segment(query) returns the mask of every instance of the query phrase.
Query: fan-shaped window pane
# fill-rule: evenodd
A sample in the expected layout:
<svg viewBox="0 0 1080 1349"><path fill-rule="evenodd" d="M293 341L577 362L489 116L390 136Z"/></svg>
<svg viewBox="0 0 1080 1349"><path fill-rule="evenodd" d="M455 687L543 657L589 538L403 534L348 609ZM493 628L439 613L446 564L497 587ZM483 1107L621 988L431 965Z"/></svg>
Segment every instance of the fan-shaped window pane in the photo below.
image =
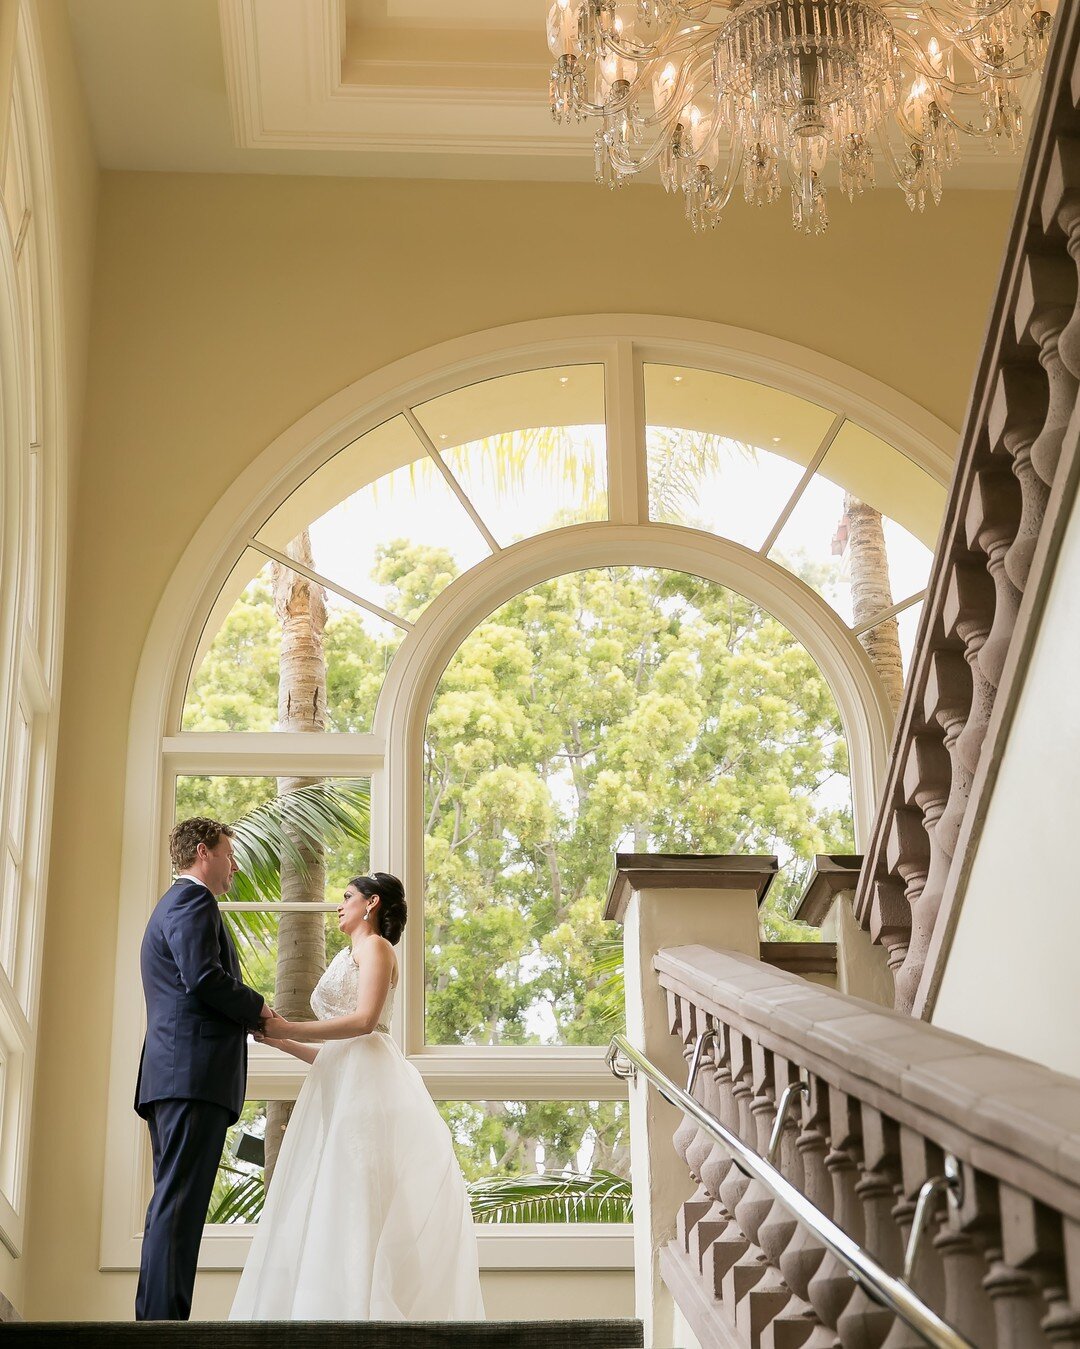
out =
<svg viewBox="0 0 1080 1349"><path fill-rule="evenodd" d="M601 365L571 365L541 369L492 379L454 391L418 406L414 412L444 461L501 545L569 524L607 518L607 480L604 371Z"/></svg>
<svg viewBox="0 0 1080 1349"><path fill-rule="evenodd" d="M609 568L572 573L531 588L496 610L460 647L437 687L428 719L426 743L426 1034L431 1044L604 1044L621 1017L620 936L602 917L613 851L778 852L784 866L764 920L769 935L784 935L806 864L815 852L851 850L852 840L847 753L835 701L807 651L773 617L724 587L681 573L642 568Z"/></svg>
<svg viewBox="0 0 1080 1349"><path fill-rule="evenodd" d="M290 583L306 584L304 577L267 560L255 550L248 550L224 587L206 625L186 697L182 725L185 732L268 731L279 728L279 699L283 646L282 610ZM405 632L328 590L313 587L322 595L322 609L316 604L310 612L323 651L323 717L327 731L365 732L371 729L375 705L389 664Z"/></svg>
<svg viewBox="0 0 1080 1349"><path fill-rule="evenodd" d="M835 415L817 405L757 383L692 368L663 365L645 365L645 378L650 519L707 530L753 548L760 548L832 424Z"/></svg>
<svg viewBox="0 0 1080 1349"><path fill-rule="evenodd" d="M851 422L845 423L813 479L807 485L768 556L791 570L824 597L848 624L862 625L897 602L925 589L932 561L932 546L939 528L944 491L904 456Z"/></svg>
<svg viewBox="0 0 1080 1349"><path fill-rule="evenodd" d="M257 539L282 553L306 529L309 536L312 565L319 574L367 602L411 621L456 577L490 552L482 535L403 416L384 423L348 446L310 477L258 532Z"/></svg>

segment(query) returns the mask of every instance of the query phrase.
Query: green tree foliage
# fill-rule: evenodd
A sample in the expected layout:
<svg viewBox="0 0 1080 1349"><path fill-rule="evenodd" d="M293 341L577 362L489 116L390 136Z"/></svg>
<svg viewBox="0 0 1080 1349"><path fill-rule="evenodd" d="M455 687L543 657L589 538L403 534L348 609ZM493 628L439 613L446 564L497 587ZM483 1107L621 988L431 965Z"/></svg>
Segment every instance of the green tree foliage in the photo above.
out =
<svg viewBox="0 0 1080 1349"><path fill-rule="evenodd" d="M834 699L812 658L774 618L726 588L688 575L643 568L606 568L564 575L514 597L468 636L447 668L432 700L425 748L426 912L413 911L414 930L424 923L427 1039L441 1044L601 1044L620 1023L619 935L601 916L615 849L780 854L782 870L761 916L765 939L814 939L789 918L814 853L852 849L847 752ZM618 1177L627 1171L625 1128L612 1102L443 1103L468 1179L521 1177L542 1165L549 1176L584 1165ZM190 690L184 725L190 729L262 730L274 725L279 637L268 586L258 581L249 588L209 648ZM326 626L329 716L338 731L368 730L385 671L400 638L372 635L354 611L337 609ZM454 561L441 549L402 541L383 548L376 564L386 606L410 618L454 578ZM177 811L235 819L274 794L273 778L187 778L178 783ZM328 883L330 898L367 859L333 856ZM257 979L273 982L269 963Z"/></svg>
<svg viewBox="0 0 1080 1349"><path fill-rule="evenodd" d="M778 854L783 868L762 915L765 939L812 939L816 934L789 921L813 853L851 848L847 751L831 691L808 653L772 617L728 589L687 575L632 567L571 573L529 590L504 605L466 639L438 685L429 718L427 742L427 1031L433 1043L603 1043L613 1029L603 952L617 936L601 919L614 850Z"/></svg>

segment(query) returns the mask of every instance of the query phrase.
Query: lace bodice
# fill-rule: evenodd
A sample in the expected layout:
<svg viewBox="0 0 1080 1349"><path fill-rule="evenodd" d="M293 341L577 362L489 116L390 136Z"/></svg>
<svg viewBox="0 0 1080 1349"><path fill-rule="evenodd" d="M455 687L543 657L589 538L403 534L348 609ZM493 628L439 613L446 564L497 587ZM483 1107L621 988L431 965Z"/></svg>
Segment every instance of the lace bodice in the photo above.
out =
<svg viewBox="0 0 1080 1349"><path fill-rule="evenodd" d="M321 1020L350 1015L356 1010L360 972L352 958L351 950L345 947L330 963L311 995L310 1004L317 1018ZM388 1034L393 1008L395 989L392 985L388 992L376 1030Z"/></svg>

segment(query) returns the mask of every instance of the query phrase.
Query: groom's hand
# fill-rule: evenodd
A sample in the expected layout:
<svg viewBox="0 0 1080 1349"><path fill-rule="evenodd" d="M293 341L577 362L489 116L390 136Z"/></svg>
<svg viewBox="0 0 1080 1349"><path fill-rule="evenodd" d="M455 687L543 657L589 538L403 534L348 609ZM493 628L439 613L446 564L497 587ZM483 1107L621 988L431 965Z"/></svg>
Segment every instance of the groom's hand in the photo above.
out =
<svg viewBox="0 0 1080 1349"><path fill-rule="evenodd" d="M264 1026L267 1021L278 1016L275 1010L268 1004L264 1002L259 1014L261 1024L260 1029Z"/></svg>

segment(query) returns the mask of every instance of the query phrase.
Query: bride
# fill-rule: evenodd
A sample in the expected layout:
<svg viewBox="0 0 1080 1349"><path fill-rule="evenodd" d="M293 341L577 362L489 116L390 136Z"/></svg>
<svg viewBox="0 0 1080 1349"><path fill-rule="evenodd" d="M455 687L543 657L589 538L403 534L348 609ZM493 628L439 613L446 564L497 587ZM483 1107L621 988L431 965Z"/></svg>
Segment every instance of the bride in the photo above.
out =
<svg viewBox="0 0 1080 1349"><path fill-rule="evenodd" d="M449 1320L485 1318L478 1275L477 1247L467 1194L448 1131L420 1077L387 1033L399 974L394 950L407 920L401 881L384 872L351 880L338 911L340 928L352 942L333 959L312 995L313 1023L270 1019L263 1039L313 1065L296 1101L230 1315L232 1319Z"/></svg>

